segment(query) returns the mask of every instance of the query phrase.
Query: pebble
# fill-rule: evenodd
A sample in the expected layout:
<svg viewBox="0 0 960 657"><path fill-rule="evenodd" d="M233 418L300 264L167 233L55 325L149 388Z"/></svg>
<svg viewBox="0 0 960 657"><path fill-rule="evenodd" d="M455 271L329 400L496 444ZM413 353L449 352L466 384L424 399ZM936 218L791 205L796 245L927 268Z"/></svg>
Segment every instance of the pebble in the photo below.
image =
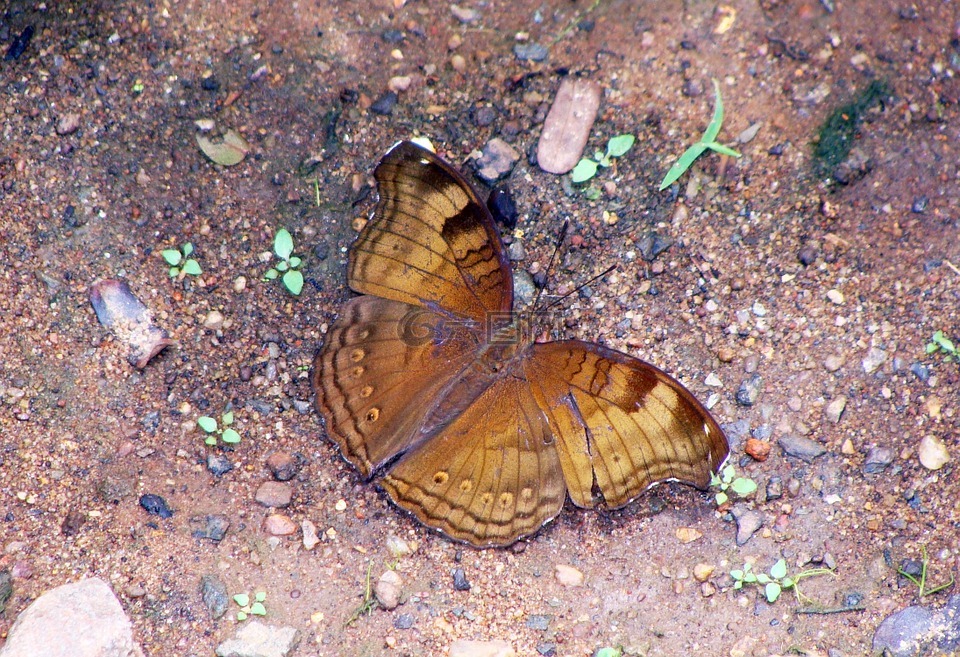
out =
<svg viewBox="0 0 960 657"><path fill-rule="evenodd" d="M67 113L60 116L55 129L57 134L61 136L65 136L74 133L80 126L81 116L77 113Z"/></svg>
<svg viewBox="0 0 960 657"><path fill-rule="evenodd" d="M281 514L270 514L264 521L264 528L265 532L273 536L286 536L294 534L297 530L297 525L293 520L286 516Z"/></svg>
<svg viewBox="0 0 960 657"><path fill-rule="evenodd" d="M694 579L699 582L705 582L710 578L715 570L715 565L700 562L696 564L693 569L693 573Z"/></svg>
<svg viewBox="0 0 960 657"><path fill-rule="evenodd" d="M754 438L750 438L745 442L744 451L755 460L760 462L765 461L768 457L772 448L772 446L770 442Z"/></svg>
<svg viewBox="0 0 960 657"><path fill-rule="evenodd" d="M266 461L267 466L275 480L283 482L292 479L298 472L300 468L300 464L298 460L287 452L273 452L268 457Z"/></svg>
<svg viewBox="0 0 960 657"><path fill-rule="evenodd" d="M412 76L395 76L390 78L387 85L389 90L398 93L406 91L409 89L412 83Z"/></svg>
<svg viewBox="0 0 960 657"><path fill-rule="evenodd" d="M479 20L481 14L475 9L461 7L457 5L451 5L450 8L451 14L459 21L464 24L469 24Z"/></svg>
<svg viewBox="0 0 960 657"><path fill-rule="evenodd" d="M519 43L514 45L513 51L518 60L527 61L541 62L546 60L549 54L548 49L544 46L534 42L528 43Z"/></svg>
<svg viewBox="0 0 960 657"><path fill-rule="evenodd" d="M299 631L293 627L283 627L267 625L258 620L254 619L241 626L236 632L234 636L218 645L216 649L216 657L285 657L293 651L299 641Z"/></svg>
<svg viewBox="0 0 960 657"><path fill-rule="evenodd" d="M380 577L374 586L374 593L379 603L384 609L389 610L395 609L400 603L400 597L402 589L402 579L397 571L393 570L386 570Z"/></svg>
<svg viewBox="0 0 960 657"><path fill-rule="evenodd" d="M302 540L304 548L308 551L312 550L320 541L315 525L309 520L304 520L301 522Z"/></svg>
<svg viewBox="0 0 960 657"><path fill-rule="evenodd" d="M526 254L522 240L514 239L507 247L507 252L509 260L515 262L526 260Z"/></svg>
<svg viewBox="0 0 960 657"><path fill-rule="evenodd" d="M454 589L458 591L470 591L471 586L466 577L464 570L461 568L455 568L452 573Z"/></svg>
<svg viewBox="0 0 960 657"><path fill-rule="evenodd" d="M223 328L225 318L224 318L223 314L216 310L212 310L207 314L202 323L203 327L210 330L219 330Z"/></svg>
<svg viewBox="0 0 960 657"><path fill-rule="evenodd" d="M824 454L826 450L823 446L811 439L793 434L789 434L779 439L778 443L785 453L810 463L816 458Z"/></svg>
<svg viewBox="0 0 960 657"><path fill-rule="evenodd" d="M599 108L601 93L601 88L597 82L575 76L568 76L560 85L545 120L537 146L537 165L544 171L559 175L566 173L575 167L582 155Z"/></svg>
<svg viewBox="0 0 960 657"><path fill-rule="evenodd" d="M4 657L34 657L38 655L49 657L95 657L119 655L142 655L141 650L133 639L132 626L119 601L107 583L98 578L87 578L75 583L63 585L45 592L32 602L17 618L6 634L6 640L0 651Z"/></svg>
<svg viewBox="0 0 960 657"><path fill-rule="evenodd" d="M450 59L450 64L453 69L461 74L467 70L467 64L466 60L463 55L458 53L452 55Z"/></svg>
<svg viewBox="0 0 960 657"><path fill-rule="evenodd" d="M763 518L759 512L741 507L734 507L731 511L737 523L737 528L736 542L739 547L746 544L754 534L763 524Z"/></svg>
<svg viewBox="0 0 960 657"><path fill-rule="evenodd" d="M139 499L140 506L151 515L156 515L164 519L172 517L173 513L169 508L164 498L158 495L152 494L144 494Z"/></svg>
<svg viewBox="0 0 960 657"><path fill-rule="evenodd" d="M584 574L575 567L563 564L557 564L555 567L555 577L559 584L566 587L578 587L583 585L584 581Z"/></svg>
<svg viewBox="0 0 960 657"><path fill-rule="evenodd" d="M695 528L685 527L679 527L676 531L676 536L679 541L684 544L688 544L701 538L703 534Z"/></svg>
<svg viewBox="0 0 960 657"><path fill-rule="evenodd" d="M862 360L862 367L867 374L870 374L877 370L886 360L888 356L887 351L872 346L868 351L867 355Z"/></svg>
<svg viewBox="0 0 960 657"><path fill-rule="evenodd" d="M391 114L399 99L398 94L394 91L387 91L371 104L369 109L372 113L383 116Z"/></svg>
<svg viewBox="0 0 960 657"><path fill-rule="evenodd" d="M234 280L233 285L233 291L236 293L242 293L246 288L247 283L247 279L244 275L240 275Z"/></svg>
<svg viewBox="0 0 960 657"><path fill-rule="evenodd" d="M404 630L412 628L415 623L415 617L409 613L402 613L397 615L393 624L394 628Z"/></svg>
<svg viewBox="0 0 960 657"><path fill-rule="evenodd" d="M883 620L873 635L873 654L888 654L892 657L913 657L917 655L938 654L954 654L960 643L960 595L954 593L941 610L917 605L906 607Z"/></svg>
<svg viewBox="0 0 960 657"><path fill-rule="evenodd" d="M219 453L210 453L207 457L206 467L212 474L219 477L233 470L233 464L226 455Z"/></svg>
<svg viewBox="0 0 960 657"><path fill-rule="evenodd" d="M66 515L62 523L60 529L63 536L73 536L79 533L87 518L85 513L77 509L71 509Z"/></svg>
<svg viewBox="0 0 960 657"><path fill-rule="evenodd" d="M519 213L511 191L506 185L502 184L495 187L491 192L487 202L487 206L494 218L498 223L511 230L516 227Z"/></svg>
<svg viewBox="0 0 960 657"><path fill-rule="evenodd" d="M844 304L845 300L843 293L835 289L830 289L826 294L827 299L832 303L836 305L840 305Z"/></svg>
<svg viewBox="0 0 960 657"><path fill-rule="evenodd" d="M549 629L549 625L553 618L553 615L541 614L531 614L526 621L526 627L538 631L546 631Z"/></svg>
<svg viewBox="0 0 960 657"><path fill-rule="evenodd" d="M931 435L927 435L921 441L918 448L918 455L921 465L928 470L935 471L941 469L946 463L950 461L950 456L946 446L942 440L935 436Z"/></svg>
<svg viewBox="0 0 960 657"><path fill-rule="evenodd" d="M201 576L200 585L200 593L204 604L210 613L213 619L219 619L226 613L229 603L229 599L226 586L218 576L211 574Z"/></svg>
<svg viewBox="0 0 960 657"><path fill-rule="evenodd" d="M517 270L514 276L514 296L520 306L531 304L536 294L536 288L533 277L526 270Z"/></svg>
<svg viewBox="0 0 960 657"><path fill-rule="evenodd" d="M825 409L825 417L831 422L835 424L839 422L847 404L847 397L843 395L840 395L830 402Z"/></svg>
<svg viewBox="0 0 960 657"><path fill-rule="evenodd" d="M227 516L220 514L211 514L204 516L198 516L190 519L191 525L200 525L190 533L192 537L198 539L205 539L217 542L221 541L225 536L231 524Z"/></svg>
<svg viewBox="0 0 960 657"><path fill-rule="evenodd" d="M127 343L129 350L128 361L138 369L144 369L151 359L172 343L167 332L153 323L152 313L132 292L128 284L121 280L111 279L98 281L89 287L88 296L99 322L113 332L121 342Z"/></svg>
<svg viewBox="0 0 960 657"><path fill-rule="evenodd" d="M808 266L814 263L818 255L818 249L816 245L808 243L801 247L797 255L798 259L804 266Z"/></svg>
<svg viewBox="0 0 960 657"><path fill-rule="evenodd" d="M776 500L781 498L783 494L783 486L782 477L774 475L768 480L765 491L766 499L768 501Z"/></svg>
<svg viewBox="0 0 960 657"><path fill-rule="evenodd" d="M275 481L266 481L261 484L257 490L255 496L256 501L263 506L275 508L286 508L291 502L293 494L293 488L287 484Z"/></svg>
<svg viewBox="0 0 960 657"><path fill-rule="evenodd" d="M744 130L737 136L736 141L742 144L746 144L752 141L758 133L762 125L762 122L756 122Z"/></svg>
<svg viewBox="0 0 960 657"><path fill-rule="evenodd" d="M837 371L845 364L845 358L840 355L830 355L825 358L823 365L826 370L832 373Z"/></svg>
<svg viewBox="0 0 960 657"><path fill-rule="evenodd" d="M124 595L129 598L133 599L137 599L142 597L146 595L146 590L143 586L138 583L130 583L124 590Z"/></svg>
<svg viewBox="0 0 960 657"><path fill-rule="evenodd" d="M386 540L386 546L391 555L395 558L400 558L411 555L414 550L410 544L405 540L394 535L389 535Z"/></svg>
<svg viewBox="0 0 960 657"><path fill-rule="evenodd" d="M488 183L493 183L510 173L520 158L520 153L512 146L499 137L490 140L484 147L481 155L476 161L477 172L479 177Z"/></svg>
<svg viewBox="0 0 960 657"><path fill-rule="evenodd" d="M889 464L894 460L895 456L893 449L885 447L872 447L868 453L864 461L863 468L864 472L870 474L878 474L884 471Z"/></svg>
<svg viewBox="0 0 960 657"><path fill-rule="evenodd" d="M502 640L495 640L485 641L458 639L451 644L449 650L449 657L516 657L516 653L510 645L510 644Z"/></svg>
<svg viewBox="0 0 960 657"><path fill-rule="evenodd" d="M742 381L736 393L736 401L741 405L747 407L753 406L756 402L760 393L762 385L762 379L759 375L755 373Z"/></svg>

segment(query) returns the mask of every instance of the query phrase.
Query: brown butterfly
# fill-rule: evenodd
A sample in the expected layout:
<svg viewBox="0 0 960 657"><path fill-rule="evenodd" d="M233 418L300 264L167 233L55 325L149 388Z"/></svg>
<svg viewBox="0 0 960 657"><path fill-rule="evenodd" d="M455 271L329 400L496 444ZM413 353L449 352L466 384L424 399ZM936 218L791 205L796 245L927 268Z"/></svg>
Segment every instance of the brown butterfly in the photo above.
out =
<svg viewBox="0 0 960 657"><path fill-rule="evenodd" d="M363 295L347 301L316 359L313 380L317 406L342 455L369 480L375 478L397 504L449 537L481 547L507 545L536 531L559 513L567 495L578 507L621 507L655 484L674 480L705 488L730 451L724 434L710 414L680 383L652 365L600 345L574 340L535 343L513 315L513 279L505 250L491 216L473 188L455 169L431 152L409 141L392 147L374 171L380 197L373 216L350 249L349 286Z"/></svg>

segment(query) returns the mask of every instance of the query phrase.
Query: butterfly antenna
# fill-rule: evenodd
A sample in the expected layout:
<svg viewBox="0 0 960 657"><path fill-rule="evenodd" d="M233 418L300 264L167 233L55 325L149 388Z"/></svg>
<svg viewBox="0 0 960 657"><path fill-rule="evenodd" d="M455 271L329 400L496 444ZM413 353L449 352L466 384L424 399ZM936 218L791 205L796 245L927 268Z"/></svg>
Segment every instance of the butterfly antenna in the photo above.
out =
<svg viewBox="0 0 960 657"><path fill-rule="evenodd" d="M549 274L553 267L557 257L565 239L569 226L569 220L565 220L561 228L560 232L556 241L554 250L552 254L545 273L545 280L549 280ZM535 309L537 306L542 293L546 286L544 286L539 288L531 308Z"/></svg>
<svg viewBox="0 0 960 657"><path fill-rule="evenodd" d="M613 264L602 272L594 276L566 294L550 303L545 309L546 310L560 303L567 298L617 269L617 265Z"/></svg>

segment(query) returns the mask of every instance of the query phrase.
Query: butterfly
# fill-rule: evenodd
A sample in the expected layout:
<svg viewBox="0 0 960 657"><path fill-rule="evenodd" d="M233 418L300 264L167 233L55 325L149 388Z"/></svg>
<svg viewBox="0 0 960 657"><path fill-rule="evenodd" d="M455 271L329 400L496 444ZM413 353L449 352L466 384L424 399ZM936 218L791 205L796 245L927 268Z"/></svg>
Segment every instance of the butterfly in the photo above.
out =
<svg viewBox="0 0 960 657"><path fill-rule="evenodd" d="M346 301L317 355L312 376L316 403L328 434L343 455L368 481L376 480L395 503L447 537L479 547L506 546L539 530L559 513L567 497L578 507L620 508L657 483L676 480L704 489L730 452L725 435L711 415L679 382L647 362L597 344L576 340L536 342L514 312L513 277L505 249L491 215L473 187L450 164L413 142L400 142L384 156L374 171L380 197L371 218L349 250L348 285L361 295Z"/></svg>

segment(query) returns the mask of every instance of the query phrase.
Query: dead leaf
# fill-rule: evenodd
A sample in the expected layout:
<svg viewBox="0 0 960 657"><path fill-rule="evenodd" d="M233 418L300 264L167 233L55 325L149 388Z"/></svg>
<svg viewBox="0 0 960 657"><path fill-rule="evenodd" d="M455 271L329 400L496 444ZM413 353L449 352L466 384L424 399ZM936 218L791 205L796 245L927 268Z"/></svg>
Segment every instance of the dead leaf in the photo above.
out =
<svg viewBox="0 0 960 657"><path fill-rule="evenodd" d="M236 130L231 129L225 133L222 142L215 143L205 136L200 134L195 135L198 145L203 153L212 161L223 166L233 166L242 161L251 147Z"/></svg>

